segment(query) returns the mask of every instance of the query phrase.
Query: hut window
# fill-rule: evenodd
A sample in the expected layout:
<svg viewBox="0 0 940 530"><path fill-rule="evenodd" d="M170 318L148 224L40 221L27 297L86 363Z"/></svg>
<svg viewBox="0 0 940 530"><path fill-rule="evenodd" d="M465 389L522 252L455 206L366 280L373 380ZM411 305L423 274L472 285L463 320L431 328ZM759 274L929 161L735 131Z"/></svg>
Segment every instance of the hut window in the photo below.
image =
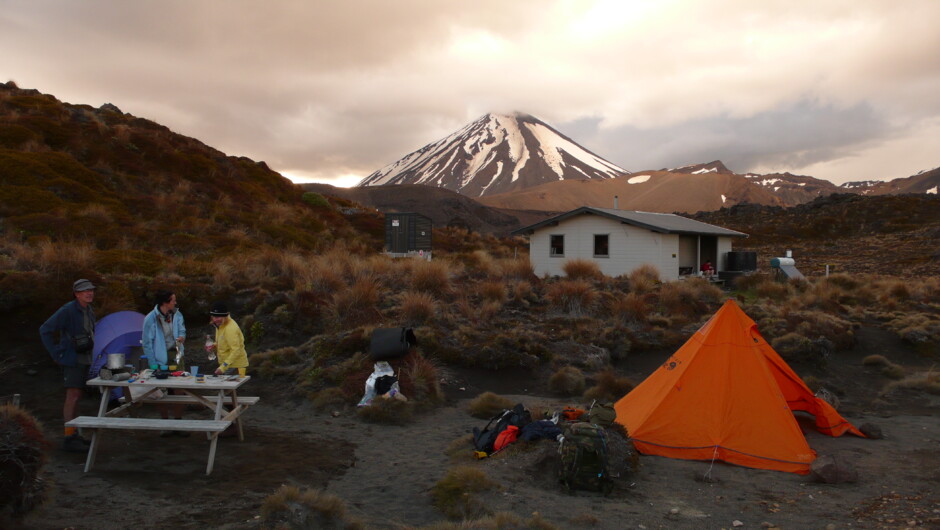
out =
<svg viewBox="0 0 940 530"><path fill-rule="evenodd" d="M550 235L550 256L555 257L560 257L564 256L564 235Z"/></svg>
<svg viewBox="0 0 940 530"><path fill-rule="evenodd" d="M609 257L609 238L608 234L594 234L594 257Z"/></svg>

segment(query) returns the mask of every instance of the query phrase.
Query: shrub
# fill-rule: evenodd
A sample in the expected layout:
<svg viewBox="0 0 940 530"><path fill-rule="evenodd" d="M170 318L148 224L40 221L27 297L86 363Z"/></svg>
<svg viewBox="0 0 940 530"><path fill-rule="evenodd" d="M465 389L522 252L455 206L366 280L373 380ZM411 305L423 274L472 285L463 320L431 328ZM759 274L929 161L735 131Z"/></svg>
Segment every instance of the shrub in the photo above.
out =
<svg viewBox="0 0 940 530"><path fill-rule="evenodd" d="M344 501L338 497L320 490L301 490L295 486L283 485L278 491L264 500L261 509L261 521L265 527L272 528L312 529L329 528L359 529L366 528L363 524L349 515Z"/></svg>
<svg viewBox="0 0 940 530"><path fill-rule="evenodd" d="M555 393L564 396L575 396L580 395L584 392L586 384L585 376L580 369L572 366L565 366L560 369L551 376L549 380L549 388Z"/></svg>
<svg viewBox="0 0 940 530"><path fill-rule="evenodd" d="M351 402L339 387L328 387L312 394L309 397L312 402L313 407L318 410L323 410L334 407L342 407Z"/></svg>
<svg viewBox="0 0 940 530"><path fill-rule="evenodd" d="M458 466L448 471L447 475L435 484L431 490L434 505L450 519L465 519L485 515L488 511L485 505L476 494L499 488L499 484L489 478L484 471L472 466Z"/></svg>
<svg viewBox="0 0 940 530"><path fill-rule="evenodd" d="M603 274L599 266L595 261L584 259L572 259L564 261L562 268L568 278L574 280L598 280L603 278Z"/></svg>
<svg viewBox="0 0 940 530"><path fill-rule="evenodd" d="M862 361L863 366L883 367L891 364L889 360L883 356L878 354L866 356Z"/></svg>
<svg viewBox="0 0 940 530"><path fill-rule="evenodd" d="M330 204L328 200L319 193L311 192L305 192L301 197L304 202L313 207L318 208L329 208Z"/></svg>
<svg viewBox="0 0 940 530"><path fill-rule="evenodd" d="M44 470L51 444L45 438L41 424L30 414L21 408L10 405L1 405L0 410L0 511L7 511L15 519L21 518L44 502L48 493L48 483L44 478Z"/></svg>
<svg viewBox="0 0 940 530"><path fill-rule="evenodd" d="M921 390L934 395L940 395L940 373L931 371L918 373L905 377L900 380L888 384L884 392L889 392L896 388L903 388Z"/></svg>
<svg viewBox="0 0 940 530"><path fill-rule="evenodd" d="M469 402L467 411L471 416L482 419L489 419L504 410L509 409L514 406L513 402L507 398L498 395L492 392L487 391L479 395Z"/></svg>

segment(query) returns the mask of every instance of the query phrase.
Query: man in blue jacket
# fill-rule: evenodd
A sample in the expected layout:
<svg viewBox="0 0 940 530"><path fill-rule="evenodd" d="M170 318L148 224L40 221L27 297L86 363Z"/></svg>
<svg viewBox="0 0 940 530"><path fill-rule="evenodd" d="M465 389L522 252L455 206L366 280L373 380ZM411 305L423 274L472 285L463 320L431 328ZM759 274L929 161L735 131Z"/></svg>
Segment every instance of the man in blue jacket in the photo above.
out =
<svg viewBox="0 0 940 530"><path fill-rule="evenodd" d="M144 317L141 340L144 354L148 357L150 364L165 365L176 364L174 351L181 347L186 335L186 330L182 313L177 310L177 300L173 291L161 290L155 294L155 308ZM182 419L183 405L174 406L158 406L159 411L164 419L168 418L171 407L176 418ZM165 437L173 435L188 436L188 431L163 431L160 435Z"/></svg>
<svg viewBox="0 0 940 530"><path fill-rule="evenodd" d="M96 287L88 279L79 279L73 283L73 291L74 299L60 307L40 328L40 333L43 344L54 360L63 370L63 381L66 392L63 414L66 423L78 416L78 405L84 389L87 374L91 363L94 344L95 316L92 306ZM70 452L86 452L89 442L81 437L74 427L65 427L65 438L63 442L63 450Z"/></svg>

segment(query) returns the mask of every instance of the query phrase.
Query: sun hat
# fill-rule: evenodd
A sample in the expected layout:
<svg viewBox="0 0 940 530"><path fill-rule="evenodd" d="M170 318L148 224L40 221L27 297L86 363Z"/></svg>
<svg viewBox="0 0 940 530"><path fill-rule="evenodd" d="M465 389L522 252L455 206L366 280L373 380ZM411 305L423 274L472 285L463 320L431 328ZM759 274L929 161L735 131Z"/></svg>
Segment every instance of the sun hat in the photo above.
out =
<svg viewBox="0 0 940 530"><path fill-rule="evenodd" d="M210 316L229 316L229 311L226 302L214 302L211 307L210 312Z"/></svg>
<svg viewBox="0 0 940 530"><path fill-rule="evenodd" d="M91 290L95 290L96 286L88 279L79 279L73 283L73 292L79 292Z"/></svg>

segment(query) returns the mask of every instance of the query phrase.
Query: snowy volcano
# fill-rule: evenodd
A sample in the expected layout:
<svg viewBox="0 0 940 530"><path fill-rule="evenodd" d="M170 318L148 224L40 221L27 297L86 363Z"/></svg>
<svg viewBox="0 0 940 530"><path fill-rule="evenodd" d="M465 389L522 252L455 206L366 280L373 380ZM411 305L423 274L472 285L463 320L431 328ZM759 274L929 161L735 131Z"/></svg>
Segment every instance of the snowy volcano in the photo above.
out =
<svg viewBox="0 0 940 530"><path fill-rule="evenodd" d="M487 114L447 137L427 145L366 177L359 183L359 187L404 184L420 184L449 189L468 196L477 197L518 190L550 182L568 180L603 180L625 175L629 172L586 150L545 123L530 115L515 113L508 115Z"/></svg>

